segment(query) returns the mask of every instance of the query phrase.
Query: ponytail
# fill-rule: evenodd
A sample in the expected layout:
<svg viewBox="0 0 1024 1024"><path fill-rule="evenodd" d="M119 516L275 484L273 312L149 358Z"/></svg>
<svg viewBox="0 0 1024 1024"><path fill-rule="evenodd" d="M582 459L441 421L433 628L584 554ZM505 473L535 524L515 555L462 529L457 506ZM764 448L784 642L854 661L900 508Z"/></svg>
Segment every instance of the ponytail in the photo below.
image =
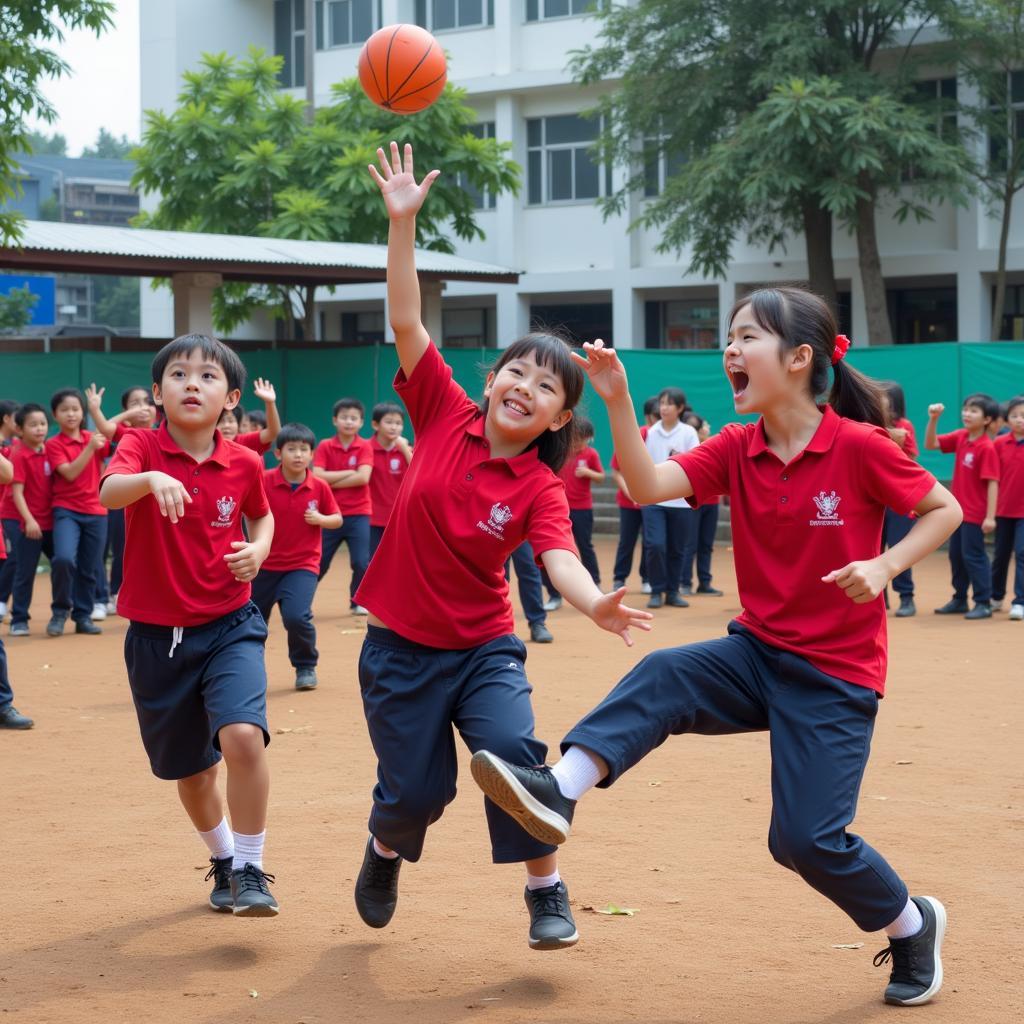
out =
<svg viewBox="0 0 1024 1024"><path fill-rule="evenodd" d="M879 382L867 376L846 363L844 359L833 365L833 383L828 398L828 403L840 416L882 427L887 427L886 405L883 389Z"/></svg>

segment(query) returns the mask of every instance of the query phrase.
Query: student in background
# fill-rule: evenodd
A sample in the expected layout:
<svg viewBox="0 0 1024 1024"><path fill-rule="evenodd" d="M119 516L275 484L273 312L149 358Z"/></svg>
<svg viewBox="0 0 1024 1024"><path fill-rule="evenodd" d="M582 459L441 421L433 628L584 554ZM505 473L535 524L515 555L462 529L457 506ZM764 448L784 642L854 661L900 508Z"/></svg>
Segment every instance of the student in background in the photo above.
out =
<svg viewBox="0 0 1024 1024"><path fill-rule="evenodd" d="M902 387L893 380L882 384L888 417L888 431L891 438L908 457L916 461L919 454L915 431L912 423L906 416L905 396ZM895 617L913 617L915 613L913 570L909 567L892 579L892 586L901 601L895 613ZM900 514L887 508L883 536L883 549L897 545L910 531L915 523L913 517Z"/></svg>
<svg viewBox="0 0 1024 1024"><path fill-rule="evenodd" d="M0 483L0 522L2 529L0 543L4 548L5 557L0 564L0 622L6 616L11 595L16 563L16 549L17 539L20 532L17 512L10 500L9 486ZM19 442L16 414L20 404L15 401L3 398L0 402L0 455L5 455L10 459Z"/></svg>
<svg viewBox="0 0 1024 1024"><path fill-rule="evenodd" d="M388 401L376 404L371 413L371 425L375 435L369 440L373 456L373 471L370 478L371 511L369 553L371 558L378 547L412 456L412 448L402 434L404 427L404 413L400 405Z"/></svg>
<svg viewBox="0 0 1024 1024"><path fill-rule="evenodd" d="M1009 432L998 437L994 444L1000 464L1000 479L996 513L996 547L992 565L993 587L992 601L994 610L1000 609L1006 592L1007 574L1011 558L1015 561L1013 595L1009 617L1013 621L1024 621L1024 395L1019 395L1008 401L1006 410Z"/></svg>
<svg viewBox="0 0 1024 1024"><path fill-rule="evenodd" d="M264 402L265 413L263 426L256 428L250 418L250 424L254 429L242 432L243 412L236 407L224 411L218 422L218 428L226 440L233 441L261 455L265 454L274 442L281 429L281 420L276 404L276 390L271 382L263 378L256 378L254 382L253 394Z"/></svg>
<svg viewBox="0 0 1024 1024"><path fill-rule="evenodd" d="M21 714L13 705L14 696L9 677L6 654L2 639L0 639L0 729L23 730L30 729L34 724L33 720ZM8 487L13 479L13 465L5 455L0 454L0 486ZM6 552L0 544L0 563L6 560Z"/></svg>
<svg viewBox="0 0 1024 1024"><path fill-rule="evenodd" d="M684 554L681 578L681 594L688 595L694 593L698 595L720 597L724 593L713 586L711 568L720 508L720 496L710 496L700 506L693 510L695 528L690 531L690 544ZM710 423L692 411L686 411L682 420L697 431L699 441L703 444L711 435ZM697 588L693 590L694 561L696 562Z"/></svg>

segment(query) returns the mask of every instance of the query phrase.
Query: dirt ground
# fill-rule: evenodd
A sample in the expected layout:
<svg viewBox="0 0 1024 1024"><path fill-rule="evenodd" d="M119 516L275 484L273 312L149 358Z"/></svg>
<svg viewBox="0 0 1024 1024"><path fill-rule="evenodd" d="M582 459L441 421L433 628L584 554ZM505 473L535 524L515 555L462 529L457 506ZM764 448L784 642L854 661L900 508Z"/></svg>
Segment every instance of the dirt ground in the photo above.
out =
<svg viewBox="0 0 1024 1024"><path fill-rule="evenodd" d="M917 570L919 617L890 622L892 665L855 826L903 873L913 892L939 895L949 911L944 988L932 1006L917 1010L886 1007L880 1000L888 972L870 964L884 937L861 934L843 914L772 860L765 845L770 810L766 735L672 739L607 792L593 793L581 807L562 861L582 940L572 950L543 954L528 949L520 867L491 865L481 803L462 751L461 794L430 833L422 862L403 867L399 910L389 928L372 932L356 917L351 892L364 846L374 762L363 722L355 671L364 625L341 610L347 567L337 563L316 600L321 657L319 691L296 694L278 619L268 646L272 787L267 863L283 911L277 919L238 920L206 910L206 855L168 784L151 777L139 739L120 652L125 621L108 618L102 637L44 638L48 579L40 577L31 638L5 638L18 707L37 720L33 732L0 734L4 900L0 912L0 1007L5 1021L323 1024L330 1022L723 1022L860 1024L906 1016L956 1024L1019 1021L1024 1017L1020 919L1024 834L1021 748L1024 626L999 617L976 623L936 618L930 610L948 597L947 562L938 554ZM656 629L631 650L568 607L548 617L556 643L528 648L539 735L551 745L650 649L719 635L738 606L729 552L717 550L715 579L727 595L656 613ZM633 917L598 914L609 903L635 909ZM611 541L600 541L601 564L611 566Z"/></svg>

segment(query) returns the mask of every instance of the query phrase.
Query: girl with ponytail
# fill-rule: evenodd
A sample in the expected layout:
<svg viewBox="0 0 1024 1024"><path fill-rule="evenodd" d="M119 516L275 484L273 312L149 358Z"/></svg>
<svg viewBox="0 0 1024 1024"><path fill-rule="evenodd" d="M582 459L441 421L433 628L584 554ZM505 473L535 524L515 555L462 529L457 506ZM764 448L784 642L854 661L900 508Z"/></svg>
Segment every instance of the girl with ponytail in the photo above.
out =
<svg viewBox="0 0 1024 1024"><path fill-rule="evenodd" d="M885 1000L907 1006L930 1001L942 984L941 946L947 915L935 897L909 897L906 885L886 860L848 827L852 822L886 670L886 622L882 594L888 581L940 545L960 523L961 510L949 492L894 444L885 430L886 412L881 388L844 362L849 345L823 300L799 288L763 288L740 300L731 312L723 362L737 414L760 413L757 422L730 425L695 449L655 465L639 436L624 369L613 351L596 341L579 360L606 405L623 477L632 496L643 505L684 497L696 506L722 495L730 496L736 571L743 610L722 638L659 651L642 660L562 741L563 758L552 768L523 768L483 751L473 757L473 775L486 793L534 835L554 843L566 840L576 803L591 786L608 786L671 735L771 732L773 809L768 843L774 858L840 907L863 931L885 930L890 942L874 962L893 963ZM907 536L880 555L885 508L918 516Z"/></svg>

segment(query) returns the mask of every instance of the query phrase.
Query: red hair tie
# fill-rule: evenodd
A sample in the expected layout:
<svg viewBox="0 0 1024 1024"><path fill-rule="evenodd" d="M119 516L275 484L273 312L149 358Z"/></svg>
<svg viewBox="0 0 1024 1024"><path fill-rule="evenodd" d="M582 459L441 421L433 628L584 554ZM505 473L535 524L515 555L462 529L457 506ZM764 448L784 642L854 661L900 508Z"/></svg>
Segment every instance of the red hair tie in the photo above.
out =
<svg viewBox="0 0 1024 1024"><path fill-rule="evenodd" d="M836 336L832 358L832 365L835 366L844 358L851 344L850 339L844 335L840 334Z"/></svg>

